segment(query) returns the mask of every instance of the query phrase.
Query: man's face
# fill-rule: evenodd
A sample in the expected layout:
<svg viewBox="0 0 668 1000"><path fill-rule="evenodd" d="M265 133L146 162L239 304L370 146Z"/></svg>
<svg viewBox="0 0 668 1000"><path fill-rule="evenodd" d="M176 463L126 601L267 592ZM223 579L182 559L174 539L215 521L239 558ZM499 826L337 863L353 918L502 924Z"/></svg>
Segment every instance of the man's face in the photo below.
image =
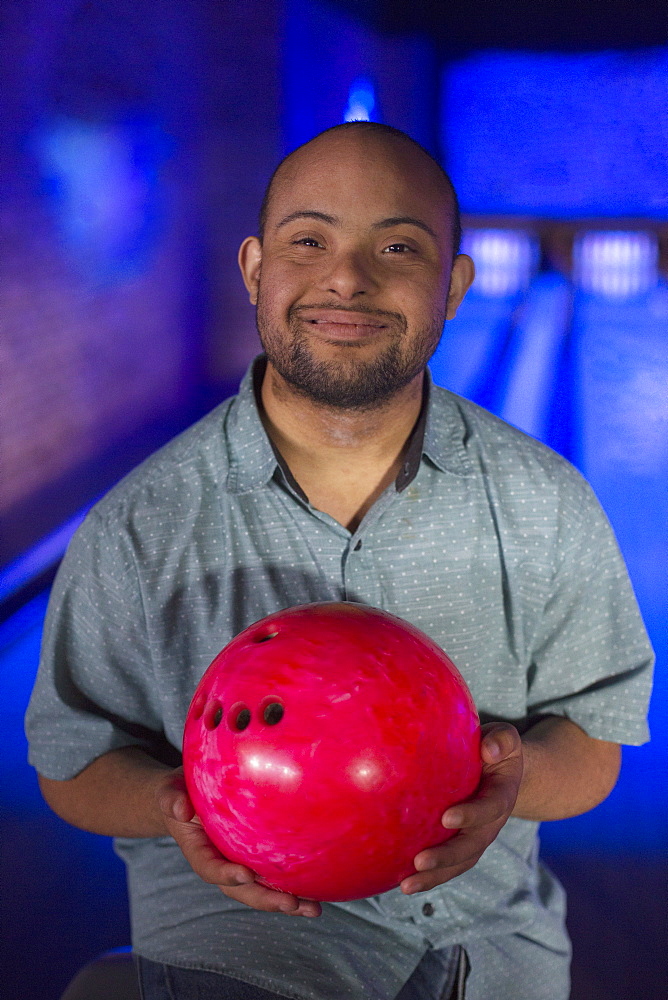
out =
<svg viewBox="0 0 668 1000"><path fill-rule="evenodd" d="M462 296L454 294L448 304L452 259L452 225L449 198L434 166L418 151L400 140L347 134L322 137L289 159L274 182L262 246L252 237L241 246L240 261L246 284L257 307L258 331L270 364L294 390L319 404L346 409L361 409L379 406L420 374L438 344L446 314L453 315Z"/></svg>

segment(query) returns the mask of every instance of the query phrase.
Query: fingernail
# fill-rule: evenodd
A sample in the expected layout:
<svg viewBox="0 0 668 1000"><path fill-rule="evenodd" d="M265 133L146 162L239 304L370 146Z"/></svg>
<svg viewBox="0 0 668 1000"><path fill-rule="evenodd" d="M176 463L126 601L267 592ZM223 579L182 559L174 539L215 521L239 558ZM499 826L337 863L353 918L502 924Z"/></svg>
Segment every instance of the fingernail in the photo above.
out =
<svg viewBox="0 0 668 1000"><path fill-rule="evenodd" d="M442 826L449 828L459 828L463 821L463 814L458 809L451 809L446 811L442 818Z"/></svg>
<svg viewBox="0 0 668 1000"><path fill-rule="evenodd" d="M495 740L490 740L485 744L488 755L494 759L499 758L502 752L500 744Z"/></svg>
<svg viewBox="0 0 668 1000"><path fill-rule="evenodd" d="M249 874L238 874L236 877L236 882L238 885L249 884L253 883L255 880L253 876Z"/></svg>

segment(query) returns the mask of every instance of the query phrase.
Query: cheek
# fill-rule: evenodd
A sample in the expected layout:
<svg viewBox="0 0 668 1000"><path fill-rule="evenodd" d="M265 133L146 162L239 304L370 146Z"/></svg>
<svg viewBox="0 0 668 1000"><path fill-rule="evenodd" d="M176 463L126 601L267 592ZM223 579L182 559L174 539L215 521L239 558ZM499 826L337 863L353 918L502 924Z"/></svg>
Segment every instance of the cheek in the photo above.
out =
<svg viewBox="0 0 668 1000"><path fill-rule="evenodd" d="M281 281L276 281L274 276L270 275L262 275L258 287L258 296L257 301L258 317L276 317L285 312L287 303L285 300L285 286Z"/></svg>
<svg viewBox="0 0 668 1000"><path fill-rule="evenodd" d="M425 280L412 285L410 289L405 291L402 304L403 310L410 326L416 329L432 328L444 324L447 303L448 287L441 282Z"/></svg>
<svg viewBox="0 0 668 1000"><path fill-rule="evenodd" d="M432 265L406 268L406 274L394 274L393 284L398 294L402 295L408 301L421 304L423 310L429 310L429 304L444 302L447 297L450 281L450 273L446 268L431 264Z"/></svg>
<svg viewBox="0 0 668 1000"><path fill-rule="evenodd" d="M310 284L309 279L304 270L274 263L261 272L258 287L258 305L262 304L263 309L267 312L275 315L281 313L285 314L291 305L298 301Z"/></svg>

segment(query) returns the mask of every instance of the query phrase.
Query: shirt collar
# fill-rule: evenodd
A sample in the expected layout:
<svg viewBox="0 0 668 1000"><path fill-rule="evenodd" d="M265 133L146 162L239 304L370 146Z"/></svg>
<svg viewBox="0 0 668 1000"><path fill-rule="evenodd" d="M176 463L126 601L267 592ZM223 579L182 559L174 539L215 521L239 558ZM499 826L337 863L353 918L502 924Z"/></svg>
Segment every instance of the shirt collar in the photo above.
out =
<svg viewBox="0 0 668 1000"><path fill-rule="evenodd" d="M395 481L396 492L401 492L410 484L417 474L422 459L424 440L428 414L431 386L429 380L425 377L423 384L423 393L420 413L410 435L403 463Z"/></svg>
<svg viewBox="0 0 668 1000"><path fill-rule="evenodd" d="M266 366L266 357L260 354L251 364L243 379L228 415L230 464L226 487L233 493L244 493L267 484L279 467L290 488L307 503L308 499L294 478L286 463L267 435L260 416L260 391ZM397 492L402 492L415 478L424 454L439 470L465 476L472 470L464 445L465 427L454 396L445 390L434 386L430 371L426 369L422 405L419 417L411 433L404 461L395 483Z"/></svg>
<svg viewBox="0 0 668 1000"><path fill-rule="evenodd" d="M234 494L242 494L267 484L275 473L277 465L277 457L262 423L258 407L259 390L265 370L265 356L260 354L251 364L240 384L238 393L232 404L227 417L229 460L229 470L227 478L227 489Z"/></svg>
<svg viewBox="0 0 668 1000"><path fill-rule="evenodd" d="M473 466L466 447L466 443L469 433L457 396L444 388L434 385L430 370L425 371L425 382L429 388L429 403L422 449L423 453L439 470L461 476L470 475L473 471Z"/></svg>

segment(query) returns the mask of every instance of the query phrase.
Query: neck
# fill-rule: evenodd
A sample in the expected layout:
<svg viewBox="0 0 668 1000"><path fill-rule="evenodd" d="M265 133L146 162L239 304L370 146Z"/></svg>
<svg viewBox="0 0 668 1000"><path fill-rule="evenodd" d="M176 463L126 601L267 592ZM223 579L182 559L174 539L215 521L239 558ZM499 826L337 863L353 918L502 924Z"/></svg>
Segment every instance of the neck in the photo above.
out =
<svg viewBox="0 0 668 1000"><path fill-rule="evenodd" d="M330 514L349 528L354 528L375 500L398 475L409 436L419 415L422 401L423 373L383 405L371 410L344 410L322 406L294 391L268 362L262 386L262 417L267 433L289 466L293 475L314 506Z"/></svg>

